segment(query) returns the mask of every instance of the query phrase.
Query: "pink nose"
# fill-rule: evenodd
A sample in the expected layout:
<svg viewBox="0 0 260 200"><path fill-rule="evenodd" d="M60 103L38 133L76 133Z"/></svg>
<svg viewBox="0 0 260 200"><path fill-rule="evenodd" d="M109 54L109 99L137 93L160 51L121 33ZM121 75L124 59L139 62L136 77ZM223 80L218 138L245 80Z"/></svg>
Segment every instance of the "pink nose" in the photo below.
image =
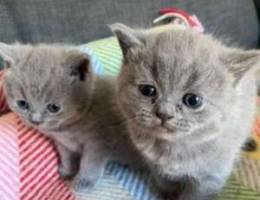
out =
<svg viewBox="0 0 260 200"><path fill-rule="evenodd" d="M42 123L43 122L42 115L38 113L33 113L30 118L31 119L29 119L32 124L38 125Z"/></svg>
<svg viewBox="0 0 260 200"><path fill-rule="evenodd" d="M157 111L156 114L156 116L162 120L162 122L168 121L169 120L173 118L173 116L169 114Z"/></svg>
<svg viewBox="0 0 260 200"><path fill-rule="evenodd" d="M38 125L42 123L42 121L36 121L32 119L30 119L30 122L35 125Z"/></svg>

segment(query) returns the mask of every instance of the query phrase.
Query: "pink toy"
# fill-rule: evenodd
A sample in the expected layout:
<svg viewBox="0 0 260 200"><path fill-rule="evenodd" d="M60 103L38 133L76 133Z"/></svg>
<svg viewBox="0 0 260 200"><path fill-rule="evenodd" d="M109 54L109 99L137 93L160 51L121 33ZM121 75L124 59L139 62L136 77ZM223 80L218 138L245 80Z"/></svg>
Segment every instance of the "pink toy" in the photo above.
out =
<svg viewBox="0 0 260 200"><path fill-rule="evenodd" d="M160 16L153 21L153 22L155 25L162 24L166 24L171 23L173 24L182 26L183 28L190 27L201 33L202 33L204 32L204 28L199 20L196 16L197 15L190 15L186 12L183 10L172 7L170 8L164 8L160 10Z"/></svg>

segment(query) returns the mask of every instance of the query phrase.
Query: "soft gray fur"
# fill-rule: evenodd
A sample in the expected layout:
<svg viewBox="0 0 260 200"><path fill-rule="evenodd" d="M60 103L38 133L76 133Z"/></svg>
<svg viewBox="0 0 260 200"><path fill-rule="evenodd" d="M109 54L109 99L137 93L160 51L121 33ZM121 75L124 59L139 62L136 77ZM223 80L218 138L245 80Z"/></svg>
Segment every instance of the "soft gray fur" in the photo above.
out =
<svg viewBox="0 0 260 200"><path fill-rule="evenodd" d="M57 45L45 45L45 44L33 46L16 44L12 45L0 44L0 53L4 59L5 63L5 74L4 87L8 103L11 109L20 116L29 125L35 127L44 134L53 139L60 155L60 160L59 173L64 178L72 178L81 167L76 181L80 181L80 185L87 189L91 188L96 185L100 177L103 173L106 162L113 155L130 160L139 160L132 147L127 136L123 118L118 110L117 106L114 99L114 85L112 79L96 77L92 71L89 58L86 54L79 52L76 48ZM47 110L47 104L55 104L60 106L60 111L54 114ZM24 110L17 105L17 100L26 100L29 104L29 108ZM78 165L80 156L81 158L80 167Z"/></svg>
<svg viewBox="0 0 260 200"><path fill-rule="evenodd" d="M171 26L140 31L132 29L121 24L113 24L112 29L117 37L124 56L124 61L118 81L118 101L123 113L128 120L128 126L131 139L150 167L157 184L171 199L186 200L212 200L223 186L230 173L241 146L249 134L254 114L256 91L254 76L256 66L260 59L260 51L245 51L238 49L228 48L208 35L195 33L191 30L185 30ZM203 98L201 107L194 109L187 107L183 102L183 96L188 93L193 93ZM140 85L153 85L157 92L155 96L151 97L144 96L139 89Z"/></svg>

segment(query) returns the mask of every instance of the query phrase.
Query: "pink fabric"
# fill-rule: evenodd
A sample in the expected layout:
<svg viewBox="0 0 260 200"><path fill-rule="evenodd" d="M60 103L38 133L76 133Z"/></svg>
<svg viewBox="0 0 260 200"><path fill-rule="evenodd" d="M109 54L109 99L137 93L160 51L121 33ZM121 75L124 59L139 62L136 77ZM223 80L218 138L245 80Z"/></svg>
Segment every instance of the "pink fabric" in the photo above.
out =
<svg viewBox="0 0 260 200"><path fill-rule="evenodd" d="M58 164L58 156L54 146L50 139L44 136L36 130L28 127L24 125L18 116L11 112L7 113L8 109L3 94L2 81L3 75L1 72L0 77L0 113L6 113L0 117L0 199L3 200L76 200L70 188L64 181L60 179L57 168Z"/></svg>

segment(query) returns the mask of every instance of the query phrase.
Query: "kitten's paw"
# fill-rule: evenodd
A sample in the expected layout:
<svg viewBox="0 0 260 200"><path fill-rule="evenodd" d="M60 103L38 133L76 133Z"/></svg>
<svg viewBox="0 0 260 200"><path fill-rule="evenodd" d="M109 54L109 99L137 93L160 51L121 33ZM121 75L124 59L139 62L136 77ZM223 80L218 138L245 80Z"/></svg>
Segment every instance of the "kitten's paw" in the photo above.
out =
<svg viewBox="0 0 260 200"><path fill-rule="evenodd" d="M61 178L65 180L69 180L71 179L76 175L77 171L73 170L70 170L66 168L62 165L59 165L58 170L58 172Z"/></svg>
<svg viewBox="0 0 260 200"><path fill-rule="evenodd" d="M93 189L95 188L99 181L99 179L96 179L92 177L76 177L73 182L74 188L78 191L85 192L89 192Z"/></svg>
<svg viewBox="0 0 260 200"><path fill-rule="evenodd" d="M162 200L177 200L179 198L179 194L169 193L161 193L160 195Z"/></svg>

